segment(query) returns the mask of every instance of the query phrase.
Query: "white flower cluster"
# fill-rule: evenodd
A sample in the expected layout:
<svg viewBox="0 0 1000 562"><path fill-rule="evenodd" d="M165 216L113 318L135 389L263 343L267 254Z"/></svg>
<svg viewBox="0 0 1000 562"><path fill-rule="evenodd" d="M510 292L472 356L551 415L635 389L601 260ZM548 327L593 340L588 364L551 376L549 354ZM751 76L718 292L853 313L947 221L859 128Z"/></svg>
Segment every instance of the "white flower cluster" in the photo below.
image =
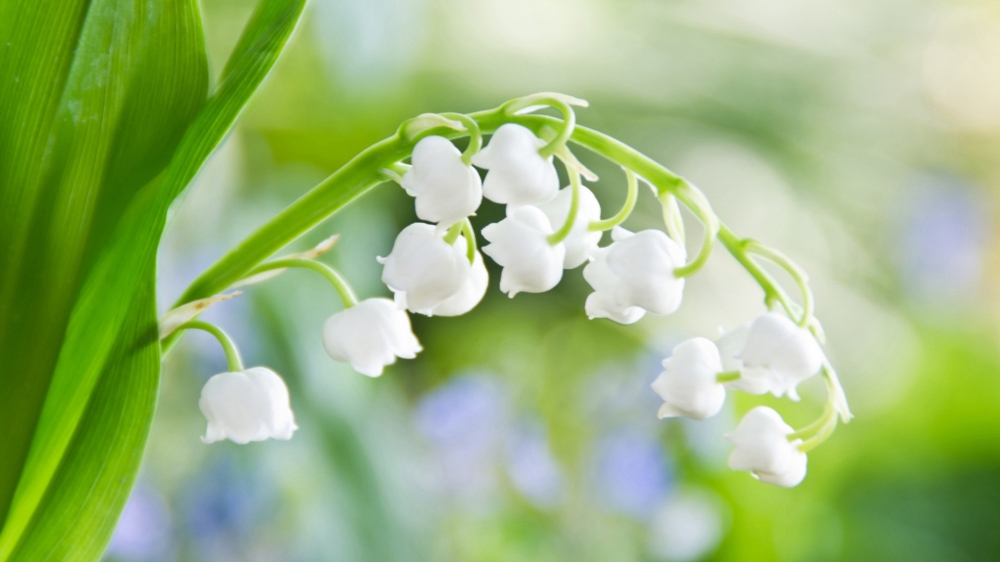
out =
<svg viewBox="0 0 1000 562"><path fill-rule="evenodd" d="M704 338L692 338L675 346L671 357L663 361L664 370L652 384L652 389L665 401L659 411L659 418L682 416L702 421L719 413L726 397L726 389L737 389L753 394L770 393L778 397L786 395L797 401L796 385L819 372L825 358L815 339L808 329L799 326L782 314L772 312L762 315L752 322L726 334L717 343ZM794 432L773 409L761 406L751 410L739 424L735 431L725 436L735 445L728 464L735 470L746 470L761 481L787 487L796 486L806 474L806 454L799 449L803 440L790 437Z"/></svg>
<svg viewBox="0 0 1000 562"><path fill-rule="evenodd" d="M383 266L382 281L394 292L397 311L391 312L385 299L370 299L329 318L323 334L327 352L336 360L349 362L356 371L376 377L398 357L411 359L420 349L403 310L433 316L453 316L466 313L482 300L489 280L481 254L476 250L467 218L475 213L484 197L506 206L506 219L482 228L482 236L490 243L481 250L501 266L500 290L512 297L520 292L542 293L559 284L564 271L588 263L583 275L594 290L585 303L590 318L608 318L626 324L638 321L645 313L670 314L680 306L684 282L673 273L686 259L684 248L661 231L648 230L633 234L617 226L612 233L613 243L605 248L597 247L603 233L589 229L591 224L601 219L601 207L590 188L577 185L575 217L564 239L554 243L550 236L568 220L573 206L573 185L560 189L553 156L543 157L538 151L546 144L530 130L517 124L504 124L494 134L487 147L471 157L471 163L488 171L484 182L449 140L439 136L426 136L415 145L411 166L401 178L401 186L415 199L416 215L425 222L412 223L400 232L389 255L378 260ZM447 234L462 232L449 242Z"/></svg>
<svg viewBox="0 0 1000 562"><path fill-rule="evenodd" d="M502 268L498 285L512 299L518 292L541 293L558 286L565 270L583 266L583 277L592 289L583 306L588 316L632 325L647 314L670 315L680 307L687 277L703 265L718 238L763 287L768 305L781 305L787 315L771 311L713 341L698 337L677 344L651 388L664 400L657 416L704 420L720 413L729 390L799 400L797 385L822 371L828 385L828 405L821 419L796 432L773 409L761 406L750 410L726 438L734 445L728 464L766 483L787 487L798 485L806 475L807 451L827 438L839 419L851 418L842 390L816 339L822 336L805 273L786 256L752 240L738 238L723 227L700 192L678 176L653 188L663 207L667 232L650 229L632 233L619 226L634 208L639 176L626 167L630 190L622 211L602 221L601 207L592 191L582 184L581 176L592 178L565 145L576 121L569 104L581 105L585 102L554 94L538 94L501 107L510 116L532 111L540 100L564 112L563 128L548 144L523 125L508 123L498 127L483 150L477 122L469 116L426 114L412 121L418 129L450 127L470 133L469 148L463 153L443 136L426 136L414 144L410 166L397 162L381 173L393 178L414 198L417 221L401 229L388 256L375 258L383 266L381 278L395 298L369 298L359 302L342 276L314 259L332 246L335 236L311 251L262 264L240 282L245 285L268 279L291 267L309 268L328 277L346 305L324 323L323 343L329 356L368 376L377 377L398 358L413 359L422 348L410 325L410 312L433 316L456 316L471 311L484 297L489 278L470 220L485 198L506 206L504 219L483 228L484 252ZM244 370L231 341L217 329L193 320L203 308L229 296L219 296L178 307L161 322L161 333L195 327L214 332L226 349L231 371L212 377L203 389L200 406L209 422L205 442L229 439L240 444L270 438L289 439L296 428L284 382L273 371L259 367ZM704 225L705 243L689 263L678 202L683 202ZM794 303L750 256L766 259L790 273L802 293L802 305ZM571 184L561 189L553 156L562 160ZM611 229L611 244L600 247L603 231ZM486 171L483 181L475 166Z"/></svg>

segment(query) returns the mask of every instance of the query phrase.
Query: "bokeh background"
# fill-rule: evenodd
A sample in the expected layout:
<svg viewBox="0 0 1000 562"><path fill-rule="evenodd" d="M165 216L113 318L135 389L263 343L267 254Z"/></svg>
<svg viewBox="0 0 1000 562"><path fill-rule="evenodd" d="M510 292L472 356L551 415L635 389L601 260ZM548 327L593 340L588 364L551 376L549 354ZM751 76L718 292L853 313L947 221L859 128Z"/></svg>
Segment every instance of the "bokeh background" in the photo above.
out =
<svg viewBox="0 0 1000 562"><path fill-rule="evenodd" d="M618 137L696 182L732 229L784 250L810 271L829 346L857 418L810 455L809 477L795 490L770 487L726 468L726 433L753 404L772 404L795 426L819 415L824 394L817 380L805 385L801 404L731 395L722 415L704 422L655 420L658 401L648 387L675 342L740 326L763 311L759 289L721 248L689 285L679 313L627 326L587 320L582 306L589 289L576 269L551 293L508 299L497 290L498 269L490 262L491 288L482 305L463 318L413 318L424 352L371 380L328 358L321 349L321 323L341 305L320 277L294 270L212 310L207 317L235 336L249 365L270 365L286 378L300 430L290 442L204 445L198 394L207 377L225 370L224 354L209 337L192 333L166 361L160 403L141 475L106 556L114 561L650 561L995 560L1000 546L1000 299L996 210L1000 180L1000 8L987 1L851 0L313 0L286 54L233 135L175 209L159 258L160 307L172 301L206 265L366 146L392 133L401 120L427 111L475 111L536 91L560 91L590 100L578 121ZM299 250L337 232L341 243L324 259L344 272L363 296L388 295L374 257L387 254L397 231L414 219L412 202L398 186L385 183L296 243ZM204 0L208 46L217 74L252 8L250 0ZM581 155L602 177L593 190L609 212L625 197L621 172ZM644 191L629 228L656 227L659 207ZM497 220L503 210L487 201L474 221L478 228Z"/></svg>

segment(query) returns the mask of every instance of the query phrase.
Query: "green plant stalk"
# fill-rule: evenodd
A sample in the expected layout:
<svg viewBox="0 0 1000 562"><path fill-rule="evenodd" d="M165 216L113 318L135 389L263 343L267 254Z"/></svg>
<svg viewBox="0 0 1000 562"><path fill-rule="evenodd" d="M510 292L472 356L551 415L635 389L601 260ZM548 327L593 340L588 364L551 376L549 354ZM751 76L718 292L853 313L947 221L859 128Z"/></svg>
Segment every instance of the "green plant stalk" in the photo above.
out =
<svg viewBox="0 0 1000 562"><path fill-rule="evenodd" d="M476 234L470 220L467 218L462 221L464 234L467 245L467 256L470 264L474 264L477 250Z"/></svg>
<svg viewBox="0 0 1000 562"><path fill-rule="evenodd" d="M454 138L469 134L446 127L429 129L412 138L404 134L402 126L396 134L369 147L245 239L201 274L188 288L174 306L217 294L244 277L264 260L378 184L387 180L381 172L409 156L416 141L423 136L434 134ZM669 194L677 197L695 211L710 212L710 206L686 180L628 145L603 133L578 125L573 130L570 141L633 171L656 189L658 196ZM748 255L743 240L721 223L708 222L706 230L716 232L717 239L746 269L763 289L766 303L780 302L791 315L797 308L771 276ZM517 123L540 135L562 130L564 122L557 118L540 115L510 115L502 108L469 114L477 122L482 133L490 134L505 123ZM174 344L172 336L164 340L163 348L165 354ZM704 250L692 265L708 258Z"/></svg>
<svg viewBox="0 0 1000 562"><path fill-rule="evenodd" d="M175 333L182 333L187 330L192 329L202 330L209 333L216 338L222 347L226 355L228 368L230 372L242 372L244 368L240 354L237 347L231 338L220 328L210 323L197 320L193 320L179 326Z"/></svg>
<svg viewBox="0 0 1000 562"><path fill-rule="evenodd" d="M575 224L579 208L581 180L579 171L567 165L566 170L570 180L571 190L571 202L566 219L559 230L549 235L548 240L549 244L554 246L566 239L572 230Z"/></svg>
<svg viewBox="0 0 1000 562"><path fill-rule="evenodd" d="M626 168L625 171L627 179L627 193L626 200L619 212L613 216L607 219L591 222L588 229L593 232L605 231L610 230L621 224L631 215L637 201L638 193L638 181L634 172Z"/></svg>
<svg viewBox="0 0 1000 562"><path fill-rule="evenodd" d="M356 305L358 301L356 294L342 275L337 271L324 263L313 260L300 258L282 258L262 264L251 271L247 277L253 276L264 272L278 269L297 268L309 269L318 273L328 280L337 292L345 308Z"/></svg>

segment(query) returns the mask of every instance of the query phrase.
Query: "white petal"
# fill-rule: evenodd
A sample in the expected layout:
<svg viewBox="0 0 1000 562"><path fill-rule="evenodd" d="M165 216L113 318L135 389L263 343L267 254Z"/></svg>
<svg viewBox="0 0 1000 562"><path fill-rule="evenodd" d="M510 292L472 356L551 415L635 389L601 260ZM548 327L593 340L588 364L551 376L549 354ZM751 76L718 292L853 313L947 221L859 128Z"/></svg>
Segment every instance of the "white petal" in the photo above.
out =
<svg viewBox="0 0 1000 562"><path fill-rule="evenodd" d="M500 289L512 297L518 292L544 292L558 284L562 277L565 248L563 244L550 245L547 238L553 231L545 214L536 207L524 206L507 208L507 218L484 228L481 233L491 243L481 249L503 268L500 281Z"/></svg>
<svg viewBox="0 0 1000 562"><path fill-rule="evenodd" d="M438 316L456 316L464 314L476 306L483 298L488 286L488 273L481 254L477 251L470 271L463 286L457 293L434 308L432 314Z"/></svg>
<svg viewBox="0 0 1000 562"><path fill-rule="evenodd" d="M208 421L208 426L203 441L209 443L227 438L239 444L271 438L287 440L297 428L290 406L287 388L283 380L271 370L263 367L255 367L242 372L228 372L213 376L202 389L199 406Z"/></svg>
<svg viewBox="0 0 1000 562"><path fill-rule="evenodd" d="M450 245L444 241L433 225L422 223L414 223L401 230L388 257L378 259L383 265L382 281L395 292L405 292L405 304L412 311L428 314L437 306L458 292L462 287L470 271L470 265L467 258L464 239L460 238Z"/></svg>
<svg viewBox="0 0 1000 562"><path fill-rule="evenodd" d="M394 363L397 357L410 359L423 349L413 334L408 315L392 301L382 298L374 298L365 300L330 317L324 325L323 336L325 351L335 360L350 363L355 370L368 376L376 377L382 374L384 366Z"/></svg>
<svg viewBox="0 0 1000 562"><path fill-rule="evenodd" d="M448 139L438 136L429 136L419 141L414 149L412 157L412 166L403 177L402 186L410 195L416 198L415 204L417 216L422 220L449 225L459 221L472 214L477 210L482 200L482 184L478 173L471 167L462 162L461 154Z"/></svg>
<svg viewBox="0 0 1000 562"><path fill-rule="evenodd" d="M505 124L496 131L485 148L473 157L473 164L489 171L483 184L484 197L501 204L520 205L540 204L549 201L555 196L559 186L558 178L552 157L543 158L537 151L546 144L525 127L514 124Z"/></svg>
<svg viewBox="0 0 1000 562"><path fill-rule="evenodd" d="M597 249L602 233L589 231L589 223L600 220L601 214L600 205L592 191L584 186L580 187L578 210L574 224L569 234L563 242L566 247L566 254L563 267L568 270L579 266L586 262L591 252ZM557 230L562 227L568 216L572 199L572 187L567 187L560 190L553 200L538 206L548 218L553 228Z"/></svg>

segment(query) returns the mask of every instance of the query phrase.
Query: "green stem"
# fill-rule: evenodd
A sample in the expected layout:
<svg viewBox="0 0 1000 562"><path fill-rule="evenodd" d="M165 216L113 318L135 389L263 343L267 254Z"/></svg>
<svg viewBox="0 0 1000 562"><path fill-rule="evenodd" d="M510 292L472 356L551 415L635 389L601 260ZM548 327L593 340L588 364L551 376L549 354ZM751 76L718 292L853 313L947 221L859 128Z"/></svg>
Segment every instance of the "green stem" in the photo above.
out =
<svg viewBox="0 0 1000 562"><path fill-rule="evenodd" d="M572 230L576 221L579 205L581 180L579 171L572 167L566 166L567 175L569 176L571 188L571 201L567 217L560 229L549 236L547 241L553 246L558 244L565 240Z"/></svg>
<svg viewBox="0 0 1000 562"><path fill-rule="evenodd" d="M396 162L384 168L379 172L387 179L401 185L403 180L403 177L409 170L412 166L401 162Z"/></svg>
<svg viewBox="0 0 1000 562"><path fill-rule="evenodd" d="M798 323L802 327L807 327L814 311L814 297L808 283L808 277L805 271L783 253L768 247L754 240L747 240L744 245L746 251L768 260L782 268L791 276L801 292L802 300L802 313Z"/></svg>
<svg viewBox="0 0 1000 562"><path fill-rule="evenodd" d="M722 383L731 382L740 379L741 375L741 372L737 370L738 371L732 371L722 372L716 375L716 382Z"/></svg>
<svg viewBox="0 0 1000 562"><path fill-rule="evenodd" d="M765 303L769 305L774 302L780 303L787 313L793 318L797 316L795 307L788 296L768 272L763 269L747 252L745 246L747 241L740 238L724 225L720 225L718 239L730 253L748 272L755 280L765 293Z"/></svg>
<svg viewBox="0 0 1000 562"><path fill-rule="evenodd" d="M617 214L607 219L591 222L588 228L591 232L605 231L610 230L617 226L621 225L631 214L637 201L638 191L638 181L635 173L626 168L624 169L627 179L627 196L624 204Z"/></svg>
<svg viewBox="0 0 1000 562"><path fill-rule="evenodd" d="M348 283L339 272L324 263L313 260L298 258L284 258L268 262L255 267L247 276L248 277L268 271L277 269L296 268L308 269L321 274L330 282L337 292L345 308L353 306L359 302L355 293Z"/></svg>
<svg viewBox="0 0 1000 562"><path fill-rule="evenodd" d="M461 159L466 166L470 166L472 157L479 152L482 146L482 135L478 123L473 119L467 115L458 113L443 113L442 115L448 118L458 120L465 126L469 133L470 139L467 148L462 154Z"/></svg>
<svg viewBox="0 0 1000 562"><path fill-rule="evenodd" d="M462 221L467 247L467 256L471 264L475 262L475 258L477 250L477 246L476 235L470 220L467 218Z"/></svg>
<svg viewBox="0 0 1000 562"><path fill-rule="evenodd" d="M703 224L704 234L704 239L700 250L693 261L683 267L675 269L674 275L679 278L690 276L700 270L710 257L720 226L718 219L711 209L710 205L702 193L685 181L676 191L674 195L679 201L687 206Z"/></svg>
<svg viewBox="0 0 1000 562"><path fill-rule="evenodd" d="M223 330L216 326L207 322L196 320L192 320L178 327L175 333L177 335L189 329L198 329L209 333L215 337L224 349L226 355L228 368L230 372L240 372L244 370L243 364L238 349L233 341Z"/></svg>
<svg viewBox="0 0 1000 562"><path fill-rule="evenodd" d="M676 197L669 193L664 193L659 198L662 210L664 224L667 232L670 237L679 244L684 245L686 238L685 228Z"/></svg>
<svg viewBox="0 0 1000 562"><path fill-rule="evenodd" d="M514 100L503 106L506 112L512 116L518 111L536 105L545 105L555 108L564 116L557 136L539 150L539 154L545 159L557 153L570 139L576 126L576 119L575 112L562 95L539 94Z"/></svg>
<svg viewBox="0 0 1000 562"><path fill-rule="evenodd" d="M464 223L460 221L454 224L448 229L444 238L444 242L450 245L454 244L460 234L464 228Z"/></svg>

